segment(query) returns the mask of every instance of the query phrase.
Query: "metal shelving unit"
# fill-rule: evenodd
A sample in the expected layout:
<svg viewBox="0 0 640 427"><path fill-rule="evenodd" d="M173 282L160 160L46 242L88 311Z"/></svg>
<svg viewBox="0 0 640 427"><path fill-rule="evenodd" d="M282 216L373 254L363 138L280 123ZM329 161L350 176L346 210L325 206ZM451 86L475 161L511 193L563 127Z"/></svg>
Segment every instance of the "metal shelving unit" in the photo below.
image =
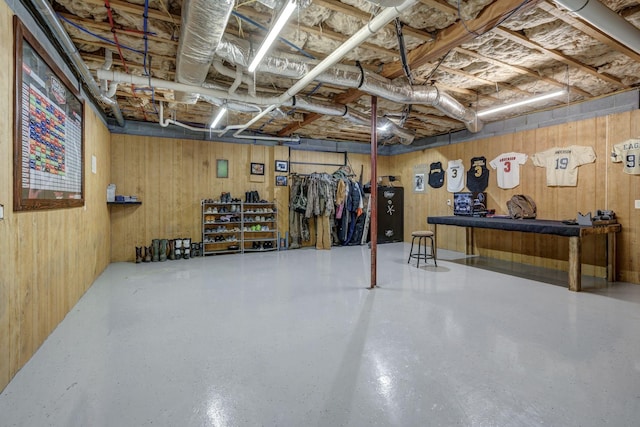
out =
<svg viewBox="0 0 640 427"><path fill-rule="evenodd" d="M268 202L256 203L243 203L243 252L250 252L271 251L279 249L278 240L278 213L275 203Z"/></svg>

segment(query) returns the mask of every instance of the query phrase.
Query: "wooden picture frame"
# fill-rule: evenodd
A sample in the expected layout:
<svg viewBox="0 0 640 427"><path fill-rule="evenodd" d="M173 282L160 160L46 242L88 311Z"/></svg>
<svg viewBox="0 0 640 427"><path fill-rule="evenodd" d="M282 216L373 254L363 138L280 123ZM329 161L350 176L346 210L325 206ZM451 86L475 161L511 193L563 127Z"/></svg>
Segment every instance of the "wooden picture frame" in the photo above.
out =
<svg viewBox="0 0 640 427"><path fill-rule="evenodd" d="M228 160L224 159L217 159L216 162L216 174L217 178L228 178L228 172L229 174L228 165Z"/></svg>
<svg viewBox="0 0 640 427"><path fill-rule="evenodd" d="M279 175L275 177L275 185L278 186L287 186L288 184L288 177L285 175Z"/></svg>
<svg viewBox="0 0 640 427"><path fill-rule="evenodd" d="M276 160L275 163L275 171L278 172L285 172L285 173L289 171L288 162L289 161Z"/></svg>
<svg viewBox="0 0 640 427"><path fill-rule="evenodd" d="M14 100L14 211L19 211L82 207L85 201L84 188L84 104L76 85L72 84L18 17L13 17L14 40L14 69L15 77Z"/></svg>
<svg viewBox="0 0 640 427"><path fill-rule="evenodd" d="M253 175L264 175L264 163L255 163L251 162L250 174Z"/></svg>

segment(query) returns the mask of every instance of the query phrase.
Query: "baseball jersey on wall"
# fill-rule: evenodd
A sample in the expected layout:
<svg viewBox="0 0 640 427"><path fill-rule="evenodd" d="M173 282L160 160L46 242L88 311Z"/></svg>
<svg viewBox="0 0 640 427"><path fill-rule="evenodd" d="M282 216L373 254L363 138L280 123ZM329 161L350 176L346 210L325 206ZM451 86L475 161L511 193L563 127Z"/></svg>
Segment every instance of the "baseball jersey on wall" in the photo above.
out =
<svg viewBox="0 0 640 427"><path fill-rule="evenodd" d="M636 175L640 174L640 139L630 139L613 146L612 159L613 162L624 162L624 167L623 171L628 174L632 174Z"/></svg>
<svg viewBox="0 0 640 427"><path fill-rule="evenodd" d="M454 193L461 191L464 187L464 169L461 158L457 160L451 160L448 162L447 175L447 191Z"/></svg>
<svg viewBox="0 0 640 427"><path fill-rule="evenodd" d="M489 174L489 170L486 166L486 158L482 156L471 158L471 164L470 168L467 172L467 182L466 184L468 189L473 192L483 192L488 187Z"/></svg>
<svg viewBox="0 0 640 427"><path fill-rule="evenodd" d="M439 188L443 186L444 182L444 175L445 173L442 167L441 162L434 162L430 164L430 168L428 181L429 185L433 188Z"/></svg>
<svg viewBox="0 0 640 427"><path fill-rule="evenodd" d="M577 186L578 167L585 164L594 162L596 158L593 148L589 146L579 146L574 145L567 147L556 147L533 155L532 160L535 166L547 168L547 186Z"/></svg>
<svg viewBox="0 0 640 427"><path fill-rule="evenodd" d="M490 162L491 167L497 171L497 183L499 188L506 189L516 188L519 184L520 178L520 166L526 163L528 157L525 153L507 152L499 155Z"/></svg>

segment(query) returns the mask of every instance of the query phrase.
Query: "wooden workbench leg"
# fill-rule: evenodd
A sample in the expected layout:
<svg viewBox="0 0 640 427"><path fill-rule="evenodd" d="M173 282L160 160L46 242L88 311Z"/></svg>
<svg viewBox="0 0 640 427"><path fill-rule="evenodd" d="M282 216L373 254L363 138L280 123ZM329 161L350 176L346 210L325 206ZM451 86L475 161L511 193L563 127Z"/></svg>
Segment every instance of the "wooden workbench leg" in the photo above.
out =
<svg viewBox="0 0 640 427"><path fill-rule="evenodd" d="M570 236L569 241L569 290L577 292L581 291L581 237L577 236Z"/></svg>
<svg viewBox="0 0 640 427"><path fill-rule="evenodd" d="M472 227L466 227L466 246L465 250L466 255L474 255L474 245L475 247L474 238L474 228Z"/></svg>
<svg viewBox="0 0 640 427"><path fill-rule="evenodd" d="M614 282L617 280L616 249L616 233L608 233L607 236L607 282Z"/></svg>

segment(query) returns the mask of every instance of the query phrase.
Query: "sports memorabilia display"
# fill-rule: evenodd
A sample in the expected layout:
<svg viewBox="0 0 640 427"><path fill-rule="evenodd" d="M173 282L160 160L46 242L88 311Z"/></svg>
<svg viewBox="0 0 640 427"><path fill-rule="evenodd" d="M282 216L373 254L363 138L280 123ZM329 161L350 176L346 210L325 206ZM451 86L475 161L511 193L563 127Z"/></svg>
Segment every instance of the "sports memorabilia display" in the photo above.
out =
<svg viewBox="0 0 640 427"><path fill-rule="evenodd" d="M526 163L528 156L523 153L509 152L501 154L495 158L489 163L491 167L497 171L497 183L499 188L506 189L516 188L520 182L520 166Z"/></svg>
<svg viewBox="0 0 640 427"><path fill-rule="evenodd" d="M441 162L434 162L430 164L430 168L428 180L429 185L433 188L441 188L444 183L444 178L445 172L443 168Z"/></svg>
<svg viewBox="0 0 640 427"><path fill-rule="evenodd" d="M456 160L450 160L448 163L448 167L446 171L447 175L447 191L453 193L461 191L464 187L464 169L461 158Z"/></svg>
<svg viewBox="0 0 640 427"><path fill-rule="evenodd" d="M454 195L454 215L471 216L485 216L487 212L486 204L487 196L485 192L456 192Z"/></svg>
<svg viewBox="0 0 640 427"><path fill-rule="evenodd" d="M596 156L592 147L588 146L579 146L574 145L567 147L556 147L533 155L532 160L535 166L547 168L547 186L577 186L578 167L588 163L592 163L596 160Z"/></svg>
<svg viewBox="0 0 640 427"><path fill-rule="evenodd" d="M466 184L468 189L473 192L482 192L487 188L489 179L489 170L486 166L487 161L484 156L472 157L470 168L467 172L467 182Z"/></svg>
<svg viewBox="0 0 640 427"><path fill-rule="evenodd" d="M619 143L613 146L613 151L611 155L613 162L624 162L624 167L623 172L630 174L636 175L640 174L640 139L629 139L629 140Z"/></svg>

